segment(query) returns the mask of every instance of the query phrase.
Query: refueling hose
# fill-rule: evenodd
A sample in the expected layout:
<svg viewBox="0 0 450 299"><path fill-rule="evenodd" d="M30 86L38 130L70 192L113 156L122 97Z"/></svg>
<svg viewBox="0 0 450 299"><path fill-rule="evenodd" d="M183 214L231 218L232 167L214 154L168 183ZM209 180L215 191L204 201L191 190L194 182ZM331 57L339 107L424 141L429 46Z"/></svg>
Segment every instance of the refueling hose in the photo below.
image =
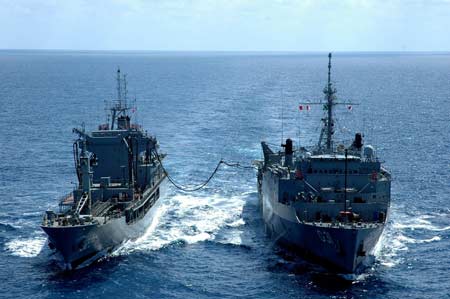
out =
<svg viewBox="0 0 450 299"><path fill-rule="evenodd" d="M218 162L215 168L209 177L202 183L194 187L187 187L180 184L175 181L170 175L166 169L163 165L162 161L155 147L154 152L162 168L168 179L172 184L174 186L178 189L187 192L193 192L201 189L205 187L211 180L216 174L220 168L221 165L224 164L230 167L234 167L244 169L256 169L252 166L244 166L239 163L237 163L227 162L222 159Z"/></svg>

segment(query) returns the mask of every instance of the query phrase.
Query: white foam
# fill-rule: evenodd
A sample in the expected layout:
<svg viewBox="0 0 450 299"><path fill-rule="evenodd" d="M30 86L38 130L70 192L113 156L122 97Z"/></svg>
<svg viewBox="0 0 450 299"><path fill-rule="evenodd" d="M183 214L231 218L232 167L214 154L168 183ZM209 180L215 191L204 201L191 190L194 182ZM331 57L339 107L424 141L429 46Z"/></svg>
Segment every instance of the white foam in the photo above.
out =
<svg viewBox="0 0 450 299"><path fill-rule="evenodd" d="M339 276L345 280L350 281L353 283L351 284L355 284L359 282L364 281L371 276L367 273L364 273L360 274L339 274Z"/></svg>
<svg viewBox="0 0 450 299"><path fill-rule="evenodd" d="M26 216L38 216L42 215L42 212L40 211L37 211L33 212L25 212L21 215Z"/></svg>
<svg viewBox="0 0 450 299"><path fill-rule="evenodd" d="M242 196L227 197L223 197L219 195L206 196L200 197L182 194L177 194L165 200L160 208L158 219L152 224L154 228L149 228L144 236L134 241L126 243L117 253L121 254L139 251L157 250L161 248L180 241L189 244L210 240L214 240L218 231L224 227L235 229L246 224L242 218L242 210L245 202ZM240 242L240 237L233 236L232 241L233 244Z"/></svg>
<svg viewBox="0 0 450 299"><path fill-rule="evenodd" d="M417 224L407 224L397 223L399 224L395 224L395 227L399 229L412 229L410 230L418 229L422 229L432 231L445 231L450 230L450 226L443 227L439 227L429 224L415 223Z"/></svg>
<svg viewBox="0 0 450 299"><path fill-rule="evenodd" d="M213 236L212 235L205 232L203 232L192 236L188 235L181 237L180 239L190 244L208 240L213 238Z"/></svg>
<svg viewBox="0 0 450 299"><path fill-rule="evenodd" d="M41 251L45 245L46 239L41 237L35 237L37 238L25 239L17 239L10 241L5 244L6 249L13 255L23 257L34 257L38 255Z"/></svg>
<svg viewBox="0 0 450 299"><path fill-rule="evenodd" d="M239 218L239 219L233 222L225 224L229 227L235 228L245 225L245 221L241 218Z"/></svg>
<svg viewBox="0 0 450 299"><path fill-rule="evenodd" d="M410 243L413 244L419 244L428 243L441 240L441 237L437 236L427 239L416 239L404 236L405 235L400 235L397 239L398 241L403 243L404 244Z"/></svg>
<svg viewBox="0 0 450 299"><path fill-rule="evenodd" d="M434 217L433 215L422 215L415 217L402 214L398 215L393 215L392 218L394 222L386 228L374 250L374 255L384 266L391 267L395 266L403 261L402 252L408 251L410 246L440 241L442 237L438 236L429 236L430 232L439 232L449 230L450 227L439 227L433 224L430 219ZM429 235L425 238L413 238L407 235L414 229L419 229L423 230L421 235Z"/></svg>
<svg viewBox="0 0 450 299"><path fill-rule="evenodd" d="M412 230L419 229L431 231L445 231L450 230L450 226L444 226L440 227L432 223L430 219L437 217L436 215L430 215L427 214L423 215L413 217L402 215L397 222L393 224L394 227L401 230L404 229L408 229Z"/></svg>
<svg viewBox="0 0 450 299"><path fill-rule="evenodd" d="M375 247L373 252L375 256L380 262L383 265L387 267L392 267L400 263L401 259L397 257L398 251L407 251L408 247L400 241L399 236L395 234L393 230L388 227L383 233L379 241Z"/></svg>
<svg viewBox="0 0 450 299"><path fill-rule="evenodd" d="M153 234L160 220L161 216L161 215L165 213L167 207L165 206L161 206L155 213L152 222L144 234L144 235L137 239L128 241L122 245L119 249L115 251L112 255L118 255L125 254L129 253L133 251L137 248L139 244L144 244L149 237Z"/></svg>

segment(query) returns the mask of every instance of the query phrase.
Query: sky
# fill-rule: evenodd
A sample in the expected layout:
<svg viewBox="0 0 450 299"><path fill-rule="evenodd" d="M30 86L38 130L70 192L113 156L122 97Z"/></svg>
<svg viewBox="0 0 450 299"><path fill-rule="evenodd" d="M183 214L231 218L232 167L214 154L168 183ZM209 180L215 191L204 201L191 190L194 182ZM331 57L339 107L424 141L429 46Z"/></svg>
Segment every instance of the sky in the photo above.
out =
<svg viewBox="0 0 450 299"><path fill-rule="evenodd" d="M140 50L175 51L327 51L331 49L335 51L450 51L450 0L260 0L38 0L0 0L0 49L57 49L80 50Z"/></svg>

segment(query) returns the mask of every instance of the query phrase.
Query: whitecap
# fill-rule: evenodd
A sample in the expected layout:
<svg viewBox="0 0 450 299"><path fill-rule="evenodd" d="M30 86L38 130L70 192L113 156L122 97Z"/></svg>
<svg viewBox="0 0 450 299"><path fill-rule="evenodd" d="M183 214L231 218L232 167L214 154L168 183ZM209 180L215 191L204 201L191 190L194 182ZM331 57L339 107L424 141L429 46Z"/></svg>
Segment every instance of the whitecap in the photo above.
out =
<svg viewBox="0 0 450 299"><path fill-rule="evenodd" d="M365 281L370 275L369 273L353 274L349 274L345 273L347 274L338 274L338 276L345 280L350 281L354 284L360 282Z"/></svg>
<svg viewBox="0 0 450 299"><path fill-rule="evenodd" d="M6 243L5 246L7 251L16 256L25 257L34 257L38 255L41 251L45 245L46 239L41 237L35 237L37 238L25 239L15 239Z"/></svg>
<svg viewBox="0 0 450 299"><path fill-rule="evenodd" d="M235 228L245 225L245 221L241 218L239 218L239 219L230 223L227 223L226 226L231 228Z"/></svg>
<svg viewBox="0 0 450 299"><path fill-rule="evenodd" d="M186 235L180 238L182 240L189 244L197 243L198 242L210 240L212 237L213 236L205 232L200 233L195 235Z"/></svg>
<svg viewBox="0 0 450 299"><path fill-rule="evenodd" d="M413 230L418 229L433 231L445 231L450 230L450 226L446 226L440 227L432 223L431 220L437 216L425 214L413 217L409 216L407 217L399 217L398 221L393 223L393 227L400 230L405 229Z"/></svg>
<svg viewBox="0 0 450 299"><path fill-rule="evenodd" d="M406 243L419 244L428 243L438 241L442 240L440 236L435 236L431 238L425 239L416 239L403 236L402 236L401 240Z"/></svg>
<svg viewBox="0 0 450 299"><path fill-rule="evenodd" d="M449 230L450 226L446 227L439 227L430 222L434 215L421 215L413 217L403 214L393 215L394 222L386 228L374 250L374 255L381 264L388 267L392 267L402 262L404 254L401 253L408 251L410 246L440 241L442 237L438 236L427 236L424 238L413 238L407 234L412 230L418 229L423 230L423 233L430 232L439 232Z"/></svg>

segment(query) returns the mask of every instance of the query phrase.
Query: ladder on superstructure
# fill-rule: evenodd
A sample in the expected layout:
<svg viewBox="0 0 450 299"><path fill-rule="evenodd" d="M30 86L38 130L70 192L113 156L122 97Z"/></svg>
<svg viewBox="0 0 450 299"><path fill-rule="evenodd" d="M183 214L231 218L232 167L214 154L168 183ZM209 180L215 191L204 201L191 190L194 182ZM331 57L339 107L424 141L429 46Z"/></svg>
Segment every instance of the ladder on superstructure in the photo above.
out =
<svg viewBox="0 0 450 299"><path fill-rule="evenodd" d="M75 214L80 215L80 213L84 207L89 198L88 193L84 192L81 197L77 204L76 211L75 209Z"/></svg>

